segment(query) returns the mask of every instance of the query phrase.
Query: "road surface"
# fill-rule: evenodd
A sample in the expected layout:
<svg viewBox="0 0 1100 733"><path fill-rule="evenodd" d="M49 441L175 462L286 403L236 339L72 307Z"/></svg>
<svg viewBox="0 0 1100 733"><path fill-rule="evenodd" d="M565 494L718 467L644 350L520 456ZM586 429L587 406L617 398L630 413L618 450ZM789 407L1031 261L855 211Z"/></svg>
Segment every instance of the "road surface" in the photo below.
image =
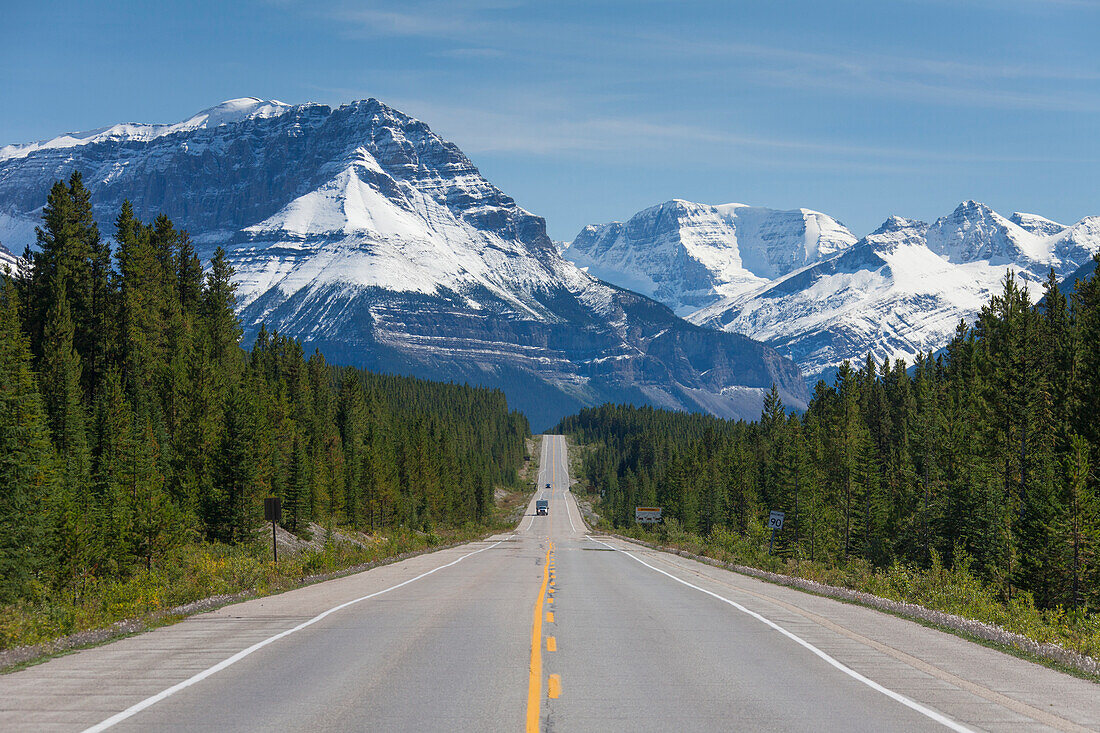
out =
<svg viewBox="0 0 1100 733"><path fill-rule="evenodd" d="M803 593L588 532L570 493L565 444L559 435L543 440L539 487L516 531L302 589L223 608L173 625L0 676L0 730L225 731L518 731L785 731L1100 730L1100 687L890 615ZM534 517L534 500L549 498L550 515Z"/></svg>

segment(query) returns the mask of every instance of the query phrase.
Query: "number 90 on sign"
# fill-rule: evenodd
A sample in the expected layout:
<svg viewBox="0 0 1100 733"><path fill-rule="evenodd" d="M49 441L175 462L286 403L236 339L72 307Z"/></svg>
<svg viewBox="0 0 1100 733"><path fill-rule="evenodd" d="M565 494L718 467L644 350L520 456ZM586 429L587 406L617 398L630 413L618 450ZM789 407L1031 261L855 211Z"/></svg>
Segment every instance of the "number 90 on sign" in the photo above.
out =
<svg viewBox="0 0 1100 733"><path fill-rule="evenodd" d="M785 516L784 512L776 511L771 511L769 516L768 525L769 529L777 530L781 530L783 526Z"/></svg>

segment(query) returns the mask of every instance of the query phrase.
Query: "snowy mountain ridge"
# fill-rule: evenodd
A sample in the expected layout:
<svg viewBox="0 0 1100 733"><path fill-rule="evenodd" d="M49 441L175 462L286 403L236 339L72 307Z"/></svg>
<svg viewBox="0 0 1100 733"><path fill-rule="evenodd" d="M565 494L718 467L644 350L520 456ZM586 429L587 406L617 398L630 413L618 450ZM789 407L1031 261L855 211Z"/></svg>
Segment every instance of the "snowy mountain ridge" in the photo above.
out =
<svg viewBox="0 0 1100 733"><path fill-rule="evenodd" d="M247 334L254 334L261 323L322 350L330 361L431 378L497 386L542 429L581 407L611 400L750 418L758 416L764 393L775 382L789 405L804 405L808 393L796 367L771 349L746 337L691 325L657 302L598 280L566 261L546 234L544 223L486 180L459 148L437 136L426 124L372 99L334 108L316 104L294 105L248 99L227 102L172 126L123 125L28 146L9 146L0 166L0 239L19 246L32 230L51 183L81 170L102 232L109 233L122 200L131 200L136 214L147 220L161 211L190 232L202 257L222 243L236 272L240 313Z"/></svg>
<svg viewBox="0 0 1100 733"><path fill-rule="evenodd" d="M931 224L892 215L873 233L857 241L832 233L817 250L816 262L812 247L799 250L799 237L786 234L778 251L806 258L806 263L753 285L744 275L744 261L727 265L728 270L708 273L696 302L710 299L691 309L682 294L654 287L653 295L680 312L693 323L747 335L764 341L795 361L810 379L831 374L843 360L861 360L870 352L878 360L903 358L911 362L917 353L940 349L952 337L960 318L972 323L990 296L998 292L1007 270L1012 269L1038 300L1050 269L1061 279L1089 261L1100 248L1100 217L1088 217L1069 227L1037 215L1016 212L1007 218L971 199ZM677 272L682 265L659 246L638 236L626 246L618 230L615 248L584 245L575 261L612 282L629 287L631 273L617 274L615 267L643 260L652 271ZM726 248L735 247L736 233L722 232ZM678 232L681 241L699 238L697 232ZM822 214L815 221L836 222ZM565 255L574 256L572 245Z"/></svg>
<svg viewBox="0 0 1100 733"><path fill-rule="evenodd" d="M146 142L172 134L236 123L246 119L271 117L283 114L291 106L276 100L266 101L253 97L247 97L228 100L198 113L179 123L169 124L123 123L82 132L73 132L40 142L7 145L0 148L0 161L15 158L24 158L40 150L61 149L113 140L123 140L139 142Z"/></svg>

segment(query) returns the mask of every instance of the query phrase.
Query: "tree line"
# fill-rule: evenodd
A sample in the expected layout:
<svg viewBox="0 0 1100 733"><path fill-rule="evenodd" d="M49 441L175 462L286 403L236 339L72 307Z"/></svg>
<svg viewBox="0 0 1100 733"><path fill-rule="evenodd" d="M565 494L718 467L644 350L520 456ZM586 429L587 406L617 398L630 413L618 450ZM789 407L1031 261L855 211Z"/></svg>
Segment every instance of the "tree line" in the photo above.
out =
<svg viewBox="0 0 1100 733"><path fill-rule="evenodd" d="M417 529L482 521L491 509L496 485L514 483L529 430L525 417L509 409L501 391L335 368L318 351L307 357L298 341L262 328L250 353L242 349L232 270L220 246L205 271L188 236L163 215L142 223L127 202L116 217L113 244L102 237L93 218L89 191L78 173L52 186L37 235L37 252L28 249L21 273L0 276L0 602L52 591L79 595L86 584L149 567L176 545L197 541L250 543L262 519L262 497L281 496L285 528L303 535L312 521L364 530L401 526Z"/></svg>
<svg viewBox="0 0 1100 733"><path fill-rule="evenodd" d="M691 531L705 534L719 528L762 540L768 510L784 510L787 520L776 544L780 555L842 565L858 559L883 568L899 562L928 568L936 557L947 563L962 562L1007 597L1026 591L1040 607L1100 608L1100 423L1100 278L1079 281L1071 298L1065 295L1052 271L1038 306L1010 271L1000 294L991 298L972 326L960 323L950 344L941 353L920 355L912 367L902 360L878 362L870 356L857 367L844 363L832 384L818 381L805 414L789 414L773 387L758 423L626 406L602 406L565 419L559 428L593 445L583 464L589 487L602 493L605 516L616 526L632 525L634 506L657 504Z"/></svg>

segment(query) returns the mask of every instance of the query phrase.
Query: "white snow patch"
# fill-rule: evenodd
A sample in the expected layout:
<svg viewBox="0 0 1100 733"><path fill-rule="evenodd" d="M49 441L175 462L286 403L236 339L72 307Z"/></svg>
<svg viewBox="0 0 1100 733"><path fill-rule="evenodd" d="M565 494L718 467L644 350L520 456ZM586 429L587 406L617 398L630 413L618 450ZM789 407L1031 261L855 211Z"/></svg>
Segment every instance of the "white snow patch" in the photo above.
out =
<svg viewBox="0 0 1100 733"><path fill-rule="evenodd" d="M73 147L115 139L147 142L170 134L237 123L252 118L265 118L278 116L293 108L288 104L275 100L267 101L252 97L228 100L196 114L184 121L172 124L125 123L81 132L68 133L49 140L31 143L8 145L0 148L0 160L22 158L38 150Z"/></svg>

